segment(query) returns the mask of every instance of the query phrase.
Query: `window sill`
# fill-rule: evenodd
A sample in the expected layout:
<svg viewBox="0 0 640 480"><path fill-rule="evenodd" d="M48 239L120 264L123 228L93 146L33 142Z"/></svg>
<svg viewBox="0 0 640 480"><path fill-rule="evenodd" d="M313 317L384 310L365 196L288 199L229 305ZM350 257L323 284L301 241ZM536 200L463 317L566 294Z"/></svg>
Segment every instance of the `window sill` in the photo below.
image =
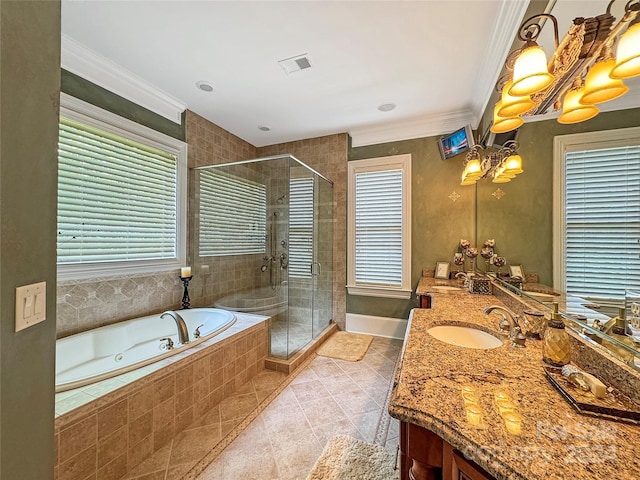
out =
<svg viewBox="0 0 640 480"><path fill-rule="evenodd" d="M98 279L110 277L117 277L130 276L142 274L149 274L172 271L173 270L177 271L176 275L179 275L179 270L183 263L174 259L168 260L115 262L77 264L69 265L57 265L57 281L62 282L74 280L81 280Z"/></svg>
<svg viewBox="0 0 640 480"><path fill-rule="evenodd" d="M397 288L384 287L362 286L357 286L347 285L348 294L350 295L378 297L402 299L410 299L413 292L412 290Z"/></svg>

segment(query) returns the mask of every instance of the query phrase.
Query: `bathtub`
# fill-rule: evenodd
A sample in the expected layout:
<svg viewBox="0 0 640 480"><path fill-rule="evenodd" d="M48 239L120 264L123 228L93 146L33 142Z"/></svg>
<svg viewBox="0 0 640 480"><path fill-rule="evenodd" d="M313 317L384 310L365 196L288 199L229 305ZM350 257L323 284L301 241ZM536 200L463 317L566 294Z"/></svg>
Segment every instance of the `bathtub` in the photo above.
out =
<svg viewBox="0 0 640 480"><path fill-rule="evenodd" d="M278 286L275 290L270 287L262 287L255 289L242 291L223 297L215 302L215 307L226 310L240 312L258 314L268 316L273 316L284 311L287 306L287 288Z"/></svg>
<svg viewBox="0 0 640 480"><path fill-rule="evenodd" d="M212 308L196 308L177 311L186 323L191 342L183 345L178 343L178 331L175 321L169 317L162 318L157 314L125 321L84 332L60 339L56 341L56 393L86 385L118 375L152 363L185 350L206 340L228 328L235 322L235 315L229 311ZM170 338L174 343L174 347L169 350L166 339ZM196 340L195 331L199 327L200 337Z"/></svg>

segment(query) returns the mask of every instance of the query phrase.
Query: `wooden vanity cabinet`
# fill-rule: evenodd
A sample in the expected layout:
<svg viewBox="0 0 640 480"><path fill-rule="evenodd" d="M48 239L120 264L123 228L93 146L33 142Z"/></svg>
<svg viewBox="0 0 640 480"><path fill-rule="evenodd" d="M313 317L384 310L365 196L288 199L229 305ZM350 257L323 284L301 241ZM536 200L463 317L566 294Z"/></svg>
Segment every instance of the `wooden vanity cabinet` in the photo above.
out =
<svg viewBox="0 0 640 480"><path fill-rule="evenodd" d="M419 308L427 308L427 309L431 308L432 299L430 295L428 294L424 294L426 295L420 295L418 296L419 300Z"/></svg>
<svg viewBox="0 0 640 480"><path fill-rule="evenodd" d="M458 451L436 434L416 425L405 422L400 422L400 480L494 480L494 478L473 462L467 459Z"/></svg>

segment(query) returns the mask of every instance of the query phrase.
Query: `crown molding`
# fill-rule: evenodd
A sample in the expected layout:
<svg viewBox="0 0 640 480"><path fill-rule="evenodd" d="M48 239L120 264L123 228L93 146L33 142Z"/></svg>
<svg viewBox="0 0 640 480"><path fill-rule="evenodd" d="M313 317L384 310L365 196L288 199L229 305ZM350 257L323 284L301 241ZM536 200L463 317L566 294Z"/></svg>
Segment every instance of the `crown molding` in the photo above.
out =
<svg viewBox="0 0 640 480"><path fill-rule="evenodd" d="M495 85L502 71L505 60L510 51L519 28L529 5L529 0L502 0L496 17L490 42L486 49L486 53L477 76L479 80L476 84L473 95L472 108L474 115L472 126L476 128L489 101L494 90Z"/></svg>
<svg viewBox="0 0 640 480"><path fill-rule="evenodd" d="M73 39L63 34L61 41L61 67L81 77L176 123L181 125L181 116L187 105L145 80Z"/></svg>
<svg viewBox="0 0 640 480"><path fill-rule="evenodd" d="M348 131L352 139L352 146L356 147L434 136L446 134L458 129L461 125L472 124L474 114L470 111L460 111L437 115L431 115L418 117L407 120L401 120L396 122L353 128Z"/></svg>

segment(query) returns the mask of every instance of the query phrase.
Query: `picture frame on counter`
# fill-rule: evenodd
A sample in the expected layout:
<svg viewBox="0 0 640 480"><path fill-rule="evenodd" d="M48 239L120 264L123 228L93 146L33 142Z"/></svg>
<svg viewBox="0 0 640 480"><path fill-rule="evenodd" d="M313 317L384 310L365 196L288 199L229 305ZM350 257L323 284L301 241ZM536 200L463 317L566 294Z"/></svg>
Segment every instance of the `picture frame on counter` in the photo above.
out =
<svg viewBox="0 0 640 480"><path fill-rule="evenodd" d="M449 279L450 269L450 262L437 262L436 265L434 274L434 278L439 279Z"/></svg>
<svg viewBox="0 0 640 480"><path fill-rule="evenodd" d="M524 283L525 279L525 276L524 271L522 265L509 265L509 270L510 276L511 278L516 277L517 277L521 278Z"/></svg>

